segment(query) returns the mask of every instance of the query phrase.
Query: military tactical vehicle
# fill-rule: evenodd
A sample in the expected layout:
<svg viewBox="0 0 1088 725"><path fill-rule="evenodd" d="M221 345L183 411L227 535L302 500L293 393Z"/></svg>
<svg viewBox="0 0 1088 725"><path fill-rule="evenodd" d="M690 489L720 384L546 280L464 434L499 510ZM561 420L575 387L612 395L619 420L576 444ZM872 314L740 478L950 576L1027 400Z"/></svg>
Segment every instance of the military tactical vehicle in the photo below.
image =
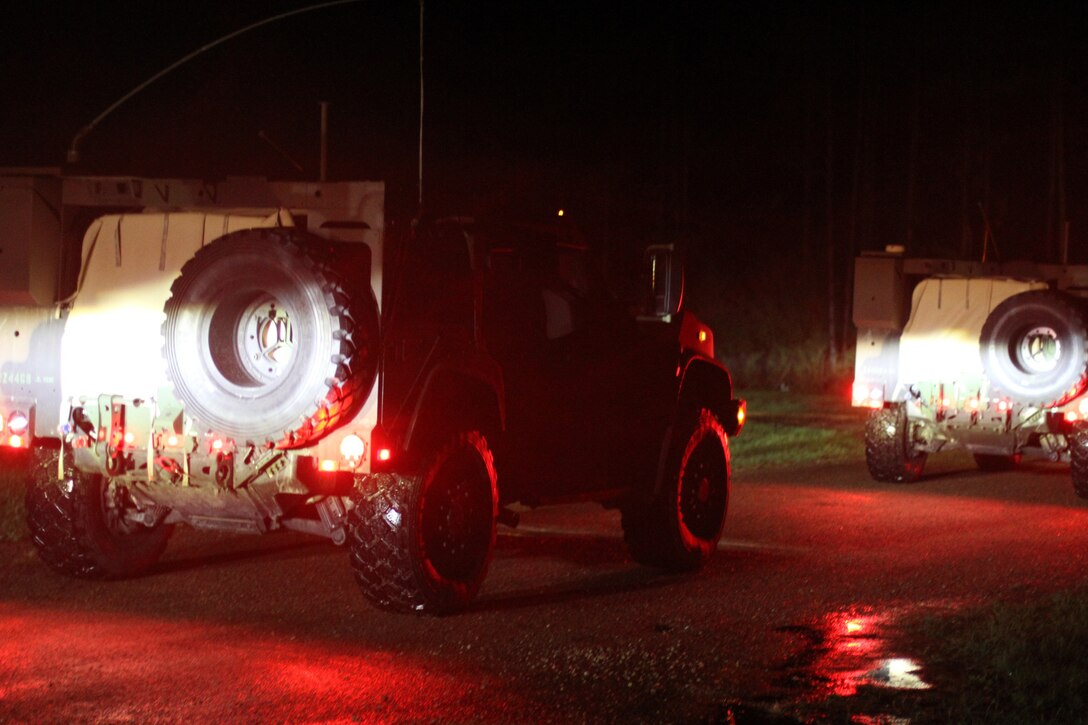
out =
<svg viewBox="0 0 1088 725"><path fill-rule="evenodd" d="M1012 469L1026 455L1070 462L1074 491L1088 499L1088 330L1086 313L1088 266L1026 263L985 263L954 260L911 258L895 251L864 254L856 260L854 322L858 329L853 405L872 408L866 427L866 457L871 476L878 481L909 482L920 478L928 454L957 447L969 450L982 470Z"/></svg>
<svg viewBox="0 0 1088 725"><path fill-rule="evenodd" d="M609 291L590 245L568 224L492 224L465 218L415 221L398 229L386 224L382 182L294 183L247 178L221 181L77 176L32 169L0 177L0 216L5 232L0 280L0 395L3 444L32 450L38 462L26 498L30 532L44 562L65 575L98 578L134 577L155 564L176 524L238 532L304 531L346 545L361 592L375 605L392 610L440 613L464 608L477 593L492 557L497 523L516 525L518 507L591 499L621 510L624 538L636 562L684 572L702 567L720 539L730 491L729 437L741 432L745 408L714 355L712 331L681 306L683 273L670 247L647 250L644 301L620 303Z"/></svg>

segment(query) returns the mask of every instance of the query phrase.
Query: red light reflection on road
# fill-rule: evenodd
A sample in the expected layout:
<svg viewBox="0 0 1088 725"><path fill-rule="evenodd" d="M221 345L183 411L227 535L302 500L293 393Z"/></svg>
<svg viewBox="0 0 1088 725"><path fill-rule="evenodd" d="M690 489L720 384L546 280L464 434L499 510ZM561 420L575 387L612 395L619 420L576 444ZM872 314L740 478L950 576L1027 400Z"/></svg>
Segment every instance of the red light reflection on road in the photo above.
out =
<svg viewBox="0 0 1088 725"><path fill-rule="evenodd" d="M263 632L247 626L157 619L110 612L43 610L20 604L0 603L0 721L161 721L308 721L479 721L473 703L487 701L489 713L500 711L504 702L512 719L522 703L475 673L446 672L430 658L425 664L418 658L364 645L293 637L287 632Z"/></svg>
<svg viewBox="0 0 1088 725"><path fill-rule="evenodd" d="M866 686L905 690L926 689L930 686L917 675L918 664L906 658L890 656L883 630L890 623L887 615L864 611L847 610L828 614L818 623L819 644L814 650L814 657L808 667L811 680L815 685L813 695L817 700L832 696L847 697L855 695L859 688Z"/></svg>

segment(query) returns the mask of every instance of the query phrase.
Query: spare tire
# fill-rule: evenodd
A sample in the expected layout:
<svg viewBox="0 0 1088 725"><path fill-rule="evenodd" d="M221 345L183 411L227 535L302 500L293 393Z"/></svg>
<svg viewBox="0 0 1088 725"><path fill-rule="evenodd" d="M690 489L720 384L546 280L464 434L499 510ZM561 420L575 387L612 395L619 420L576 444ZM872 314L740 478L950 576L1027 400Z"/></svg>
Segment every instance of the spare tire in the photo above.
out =
<svg viewBox="0 0 1088 725"><path fill-rule="evenodd" d="M248 229L221 237L199 250L181 269L165 305L166 318L162 328L167 374L179 399L197 427L247 443L291 448L308 444L350 419L365 399L376 377L377 306L368 284L363 292L349 295L343 283L315 251L324 241L294 229Z"/></svg>
<svg viewBox="0 0 1088 725"><path fill-rule="evenodd" d="M1060 406L1083 392L1088 382L1088 334L1083 313L1070 297L1048 290L1038 290L1017 294L1003 301L990 313L981 331L979 344L982 366L992 385L991 394L1005 395L1017 402L1042 407Z"/></svg>

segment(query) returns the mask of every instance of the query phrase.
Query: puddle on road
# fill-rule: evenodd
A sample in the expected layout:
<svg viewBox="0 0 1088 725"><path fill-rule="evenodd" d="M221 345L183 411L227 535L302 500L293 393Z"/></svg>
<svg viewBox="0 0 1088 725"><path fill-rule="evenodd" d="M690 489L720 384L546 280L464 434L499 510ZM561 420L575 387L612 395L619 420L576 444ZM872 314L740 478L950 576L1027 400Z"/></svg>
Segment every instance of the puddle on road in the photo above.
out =
<svg viewBox="0 0 1088 725"><path fill-rule="evenodd" d="M848 611L829 614L819 622L810 635L815 645L810 650L811 660L807 668L818 693L825 696L849 697L855 695L860 687L869 686L905 690L929 689L929 685L918 676L919 664L906 658L888 656L886 631L888 615Z"/></svg>
<svg viewBox="0 0 1088 725"><path fill-rule="evenodd" d="M806 709L823 706L840 698L853 698L863 692L883 691L888 694L927 690L931 687L919 676L920 664L890 651L889 638L894 621L890 613L851 609L830 613L812 625L790 625L777 630L799 636L804 643L800 651L785 662L775 683L781 695ZM851 706L853 723L910 723L909 719L882 712L863 714L857 711L864 702Z"/></svg>

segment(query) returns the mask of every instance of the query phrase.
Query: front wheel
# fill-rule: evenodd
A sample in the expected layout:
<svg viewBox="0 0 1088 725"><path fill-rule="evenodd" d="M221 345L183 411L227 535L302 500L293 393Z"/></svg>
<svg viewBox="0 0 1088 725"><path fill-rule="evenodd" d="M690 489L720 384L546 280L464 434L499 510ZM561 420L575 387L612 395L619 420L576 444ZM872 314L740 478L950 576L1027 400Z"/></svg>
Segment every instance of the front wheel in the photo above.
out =
<svg viewBox="0 0 1088 725"><path fill-rule="evenodd" d="M636 562L676 572L696 571L705 565L720 539L728 507L730 468L729 450L725 432L717 418L708 409L700 409L687 420L682 420L669 445L663 481L659 491L647 500L631 499L621 509L621 521L628 550Z"/></svg>
<svg viewBox="0 0 1088 725"><path fill-rule="evenodd" d="M38 449L35 453L35 465L28 481L25 501L28 525L32 540L44 562L55 571L68 576L91 579L118 579L136 576L146 571L159 559L173 528L160 522L162 517L152 517L150 527L141 521L148 512L139 512L127 491L103 476L82 473L67 465L62 478L59 474L58 460L60 450Z"/></svg>
<svg viewBox="0 0 1088 725"><path fill-rule="evenodd" d="M378 607L392 611L443 614L465 609L475 596L487 572L495 542L498 499L496 475L492 455L482 434L476 431L461 433L431 456L421 475L374 474L356 495L351 515L351 560L357 582L366 598Z"/></svg>

